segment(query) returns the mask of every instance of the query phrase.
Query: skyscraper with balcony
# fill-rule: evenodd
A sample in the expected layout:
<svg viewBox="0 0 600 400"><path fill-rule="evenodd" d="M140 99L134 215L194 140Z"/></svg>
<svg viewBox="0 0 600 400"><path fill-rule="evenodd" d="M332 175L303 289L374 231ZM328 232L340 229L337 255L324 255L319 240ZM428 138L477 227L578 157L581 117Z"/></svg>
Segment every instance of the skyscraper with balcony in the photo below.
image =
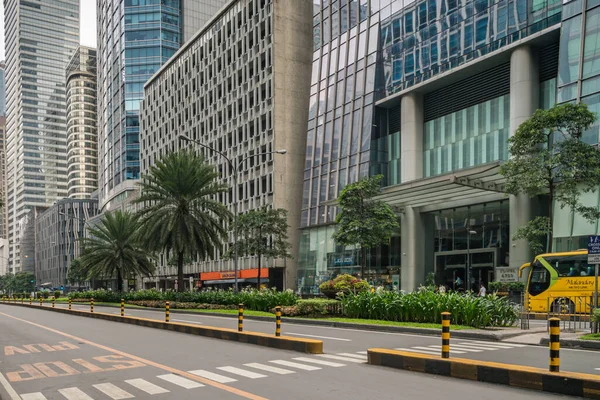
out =
<svg viewBox="0 0 600 400"><path fill-rule="evenodd" d="M143 96L143 85L179 48L184 41L204 24L227 1L221 0L99 0L97 9L98 27L98 117L99 185L99 208L104 211L126 200L135 190L135 182L140 178L139 104Z"/></svg>
<svg viewBox="0 0 600 400"><path fill-rule="evenodd" d="M5 19L7 115L7 202L9 233L9 258L14 273L23 270L20 243L29 213L35 208L47 207L67 195L66 114L65 69L79 44L79 25L80 5L78 0L27 1L5 0Z"/></svg>

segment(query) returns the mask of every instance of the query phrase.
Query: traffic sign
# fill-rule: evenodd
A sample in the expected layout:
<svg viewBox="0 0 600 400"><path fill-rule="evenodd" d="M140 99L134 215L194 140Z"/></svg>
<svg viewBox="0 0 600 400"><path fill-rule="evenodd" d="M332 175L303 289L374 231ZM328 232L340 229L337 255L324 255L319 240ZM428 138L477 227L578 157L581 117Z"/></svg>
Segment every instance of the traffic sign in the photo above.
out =
<svg viewBox="0 0 600 400"><path fill-rule="evenodd" d="M589 236L588 245L588 264L600 264L600 236Z"/></svg>

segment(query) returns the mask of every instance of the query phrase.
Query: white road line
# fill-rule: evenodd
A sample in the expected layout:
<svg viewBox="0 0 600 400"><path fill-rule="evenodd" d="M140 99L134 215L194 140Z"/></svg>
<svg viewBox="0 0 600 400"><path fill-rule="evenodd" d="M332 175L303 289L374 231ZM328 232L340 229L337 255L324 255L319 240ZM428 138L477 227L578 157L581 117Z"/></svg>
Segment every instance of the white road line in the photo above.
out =
<svg viewBox="0 0 600 400"><path fill-rule="evenodd" d="M297 363L285 360L273 360L268 362L298 369L308 371L313 371L322 369L323 368L319 367Z"/></svg>
<svg viewBox="0 0 600 400"><path fill-rule="evenodd" d="M484 345L503 346L507 346L520 348L525 347L531 347L526 345L514 343L504 342L493 343L482 341L473 341L473 343L483 344Z"/></svg>
<svg viewBox="0 0 600 400"><path fill-rule="evenodd" d="M600 368L596 368L594 369L600 371Z"/></svg>
<svg viewBox="0 0 600 400"><path fill-rule="evenodd" d="M466 352L473 352L478 353L488 349L485 349L473 348L470 346L461 345L453 344L451 342L450 347L451 349L455 348L459 350L462 350ZM441 346L437 345L435 347L441 349ZM434 346L429 346L432 347Z"/></svg>
<svg viewBox="0 0 600 400"><path fill-rule="evenodd" d="M436 350L440 350L440 353L437 353L438 355L441 354L441 350L442 346L440 345L432 345L427 347L413 346L412 348L416 349L433 351ZM450 353L459 354L465 354L468 352L466 351L456 350L452 350L452 345L450 348Z"/></svg>
<svg viewBox="0 0 600 400"><path fill-rule="evenodd" d="M228 383L235 382L238 380L236 379L204 370L195 370L193 371L188 371L189 373L211 380L220 383Z"/></svg>
<svg viewBox="0 0 600 400"><path fill-rule="evenodd" d="M306 357L298 357L296 358L292 358L295 360L304 362L313 363L320 365L328 366L333 367L342 367L346 365L344 364L326 361L324 360L314 359Z"/></svg>
<svg viewBox="0 0 600 400"><path fill-rule="evenodd" d="M174 384L187 389L192 389L194 388L203 387L204 385L182 377L174 374L166 374L157 376L158 378Z"/></svg>
<svg viewBox="0 0 600 400"><path fill-rule="evenodd" d="M2 373L0 373L0 382L6 391L9 395L11 400L21 400L21 398L18 394L6 379Z"/></svg>
<svg viewBox="0 0 600 400"><path fill-rule="evenodd" d="M433 349L429 349L429 351L419 350L414 349L410 348L396 348L395 350L403 351L407 352L420 353L439 356L442 353L434 351Z"/></svg>
<svg viewBox="0 0 600 400"><path fill-rule="evenodd" d="M360 354L367 355L368 353L368 351L360 351L355 353Z"/></svg>
<svg viewBox="0 0 600 400"><path fill-rule="evenodd" d="M156 394L169 393L169 390L163 388L145 380L140 378L141 379L135 379L125 380L125 382L140 390L152 395Z"/></svg>
<svg viewBox="0 0 600 400"><path fill-rule="evenodd" d="M366 362L365 361L364 359L359 359L352 357L345 357L337 355L323 354L318 355L318 357L347 362L362 363Z"/></svg>
<svg viewBox="0 0 600 400"><path fill-rule="evenodd" d="M349 353L339 353L336 355L342 356L354 358L357 358L363 360L367 360L368 357L366 355Z"/></svg>
<svg viewBox="0 0 600 400"><path fill-rule="evenodd" d="M282 375L291 374L295 373L295 371L288 370L281 368L271 366L258 363L247 363L249 364L244 364L245 366L269 372L271 372Z"/></svg>
<svg viewBox="0 0 600 400"><path fill-rule="evenodd" d="M105 394L109 397L115 400L134 398L135 396L121 389L115 385L111 383L104 383L100 384L91 385Z"/></svg>
<svg viewBox="0 0 600 400"><path fill-rule="evenodd" d="M217 369L237 375L243 376L252 379L264 378L268 376L267 375L259 374L254 372L248 371L239 368L228 366L224 366L226 367L218 367Z"/></svg>
<svg viewBox="0 0 600 400"><path fill-rule="evenodd" d="M483 345L483 344L476 343L475 346L480 347L487 347L495 349L511 349L515 347L505 345L487 344ZM463 343L459 343L459 345L472 346L472 344L467 342L461 342Z"/></svg>
<svg viewBox="0 0 600 400"><path fill-rule="evenodd" d="M38 393L34 393L22 394L21 397L22 400L47 400L47 398L40 392L36 392Z"/></svg>
<svg viewBox="0 0 600 400"><path fill-rule="evenodd" d="M497 348L487 346L477 345L467 343L465 344L451 344L451 347L458 347L466 349L470 351L477 351L475 350L484 351L491 351L500 350Z"/></svg>
<svg viewBox="0 0 600 400"><path fill-rule="evenodd" d="M316 338L332 340L343 341L348 342L353 341L350 339L340 338L324 336L313 335L307 334L297 333L287 332L288 337L289 336L299 336Z"/></svg>
<svg viewBox="0 0 600 400"><path fill-rule="evenodd" d="M203 323L201 322L191 321L187 320L175 319L171 319L171 321L180 322L188 323L192 324L196 324L203 325Z"/></svg>
<svg viewBox="0 0 600 400"><path fill-rule="evenodd" d="M72 388L60 389L59 392L68 400L95 400L89 396L78 388L76 387L70 387Z"/></svg>

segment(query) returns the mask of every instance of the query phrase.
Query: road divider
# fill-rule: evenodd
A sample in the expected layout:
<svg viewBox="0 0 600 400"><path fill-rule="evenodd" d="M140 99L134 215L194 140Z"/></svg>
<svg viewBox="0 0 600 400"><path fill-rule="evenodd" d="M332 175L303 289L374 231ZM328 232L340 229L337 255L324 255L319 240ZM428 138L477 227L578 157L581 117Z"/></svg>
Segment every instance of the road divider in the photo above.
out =
<svg viewBox="0 0 600 400"><path fill-rule="evenodd" d="M368 363L372 365L383 366L405 370L477 381L511 386L586 398L600 399L600 376L589 374L566 372L550 372L544 369L516 365L457 358L443 359L438 356L378 348L368 349Z"/></svg>
<svg viewBox="0 0 600 400"><path fill-rule="evenodd" d="M284 336L276 336L258 332L240 332L236 329L221 328L208 326L200 326L196 324L176 323L136 317L115 315L111 314L76 310L70 310L66 308L43 308L44 311L51 311L60 313L125 323L158 329L169 330L189 334L224 340L234 341L285 350L295 351L304 353L319 354L323 354L323 341L319 340ZM20 307L40 309L40 306L31 306L26 304L4 303ZM93 299L90 306L93 307Z"/></svg>

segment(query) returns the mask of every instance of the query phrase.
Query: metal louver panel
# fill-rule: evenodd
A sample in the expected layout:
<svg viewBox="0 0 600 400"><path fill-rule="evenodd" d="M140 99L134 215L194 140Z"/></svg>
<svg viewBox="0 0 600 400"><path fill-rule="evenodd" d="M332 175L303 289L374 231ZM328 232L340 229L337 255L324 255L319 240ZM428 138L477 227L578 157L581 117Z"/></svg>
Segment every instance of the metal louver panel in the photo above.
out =
<svg viewBox="0 0 600 400"><path fill-rule="evenodd" d="M388 114L389 133L391 134L397 132L399 132L401 127L401 108L399 107L395 107L391 109L389 109Z"/></svg>
<svg viewBox="0 0 600 400"><path fill-rule="evenodd" d="M559 43L555 43L540 50L539 57L539 78L540 82L552 79L557 77L558 73L559 47Z"/></svg>

